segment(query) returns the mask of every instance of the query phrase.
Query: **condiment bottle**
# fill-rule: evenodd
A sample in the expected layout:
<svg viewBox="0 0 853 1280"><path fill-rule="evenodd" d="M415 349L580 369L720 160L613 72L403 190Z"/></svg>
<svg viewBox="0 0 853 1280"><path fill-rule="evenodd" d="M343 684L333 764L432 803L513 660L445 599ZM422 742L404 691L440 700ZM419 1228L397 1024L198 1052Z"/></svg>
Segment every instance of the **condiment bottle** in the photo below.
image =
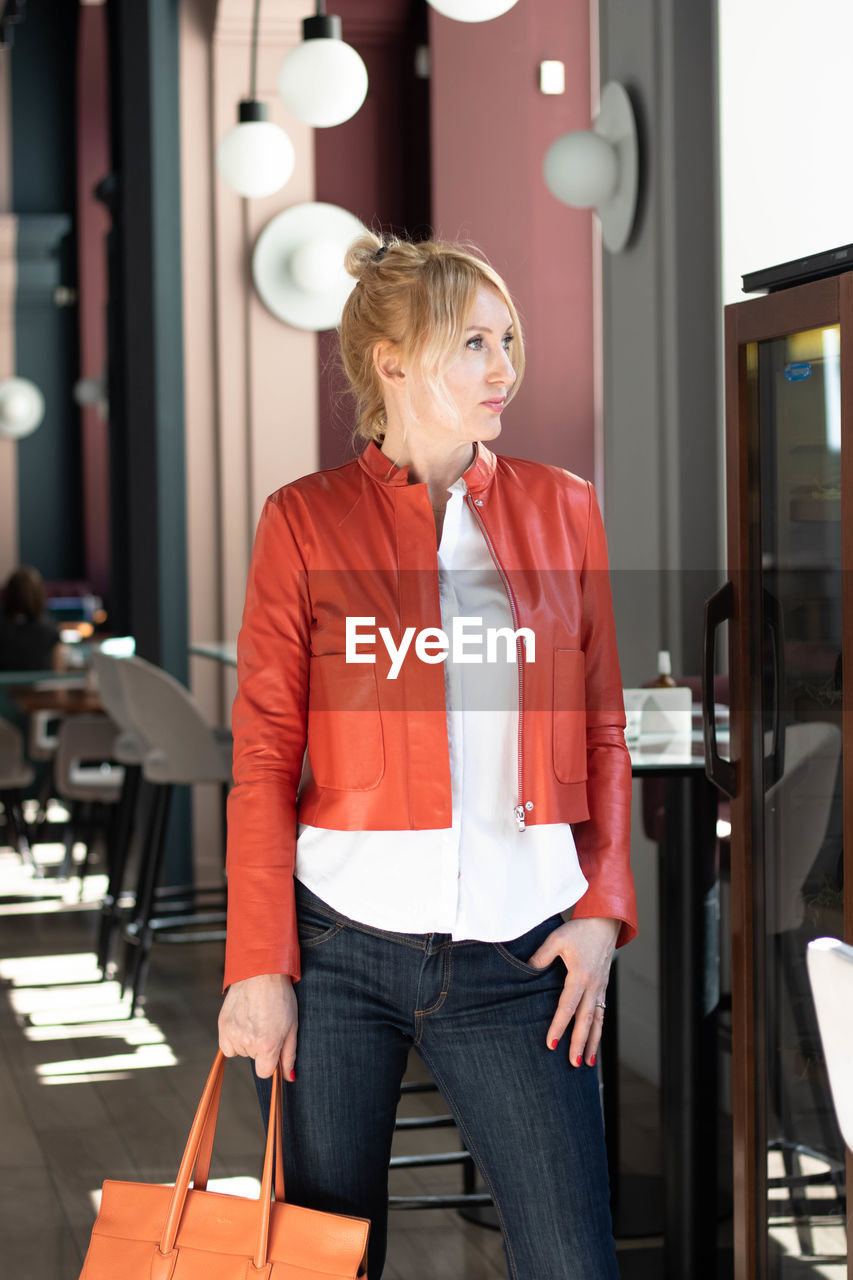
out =
<svg viewBox="0 0 853 1280"><path fill-rule="evenodd" d="M669 688L676 687L676 682L671 673L671 659L669 651L658 651L658 674L656 679L651 687L660 688Z"/></svg>

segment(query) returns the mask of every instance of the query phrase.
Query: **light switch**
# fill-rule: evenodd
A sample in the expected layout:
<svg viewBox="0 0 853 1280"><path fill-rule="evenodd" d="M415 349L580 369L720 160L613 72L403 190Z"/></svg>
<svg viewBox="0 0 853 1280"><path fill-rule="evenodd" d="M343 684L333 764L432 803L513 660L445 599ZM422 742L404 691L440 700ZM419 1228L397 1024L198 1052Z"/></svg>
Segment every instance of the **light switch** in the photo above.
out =
<svg viewBox="0 0 853 1280"><path fill-rule="evenodd" d="M558 60L544 60L539 64L540 80L540 90L543 94L552 95L562 95L565 91L565 64Z"/></svg>

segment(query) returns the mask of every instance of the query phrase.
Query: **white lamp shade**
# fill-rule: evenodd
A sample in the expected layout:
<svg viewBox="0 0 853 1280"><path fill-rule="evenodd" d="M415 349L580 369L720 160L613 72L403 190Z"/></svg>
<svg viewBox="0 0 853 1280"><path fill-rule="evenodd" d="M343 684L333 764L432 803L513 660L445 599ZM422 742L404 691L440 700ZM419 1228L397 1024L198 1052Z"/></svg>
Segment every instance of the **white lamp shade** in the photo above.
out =
<svg viewBox="0 0 853 1280"><path fill-rule="evenodd" d="M338 125L354 116L364 102L368 86L367 70L358 52L342 40L334 38L309 38L294 48L283 62L278 79L278 88L283 101L296 117L313 127L330 127Z"/></svg>
<svg viewBox="0 0 853 1280"><path fill-rule="evenodd" d="M81 378L76 381L72 390L74 401L82 408L94 407L104 403L106 396L106 389L103 377L99 378Z"/></svg>
<svg viewBox="0 0 853 1280"><path fill-rule="evenodd" d="M356 282L343 267L348 246L366 230L357 217L345 209L324 202L313 202L294 206L274 216L260 234L253 253L252 268L255 285L261 299L274 316L297 328L316 331L334 328L339 323L344 305Z"/></svg>
<svg viewBox="0 0 853 1280"><path fill-rule="evenodd" d="M295 153L291 140L280 127L268 121L248 121L237 124L222 137L216 149L217 167L227 183L243 197L263 197L278 191L291 178L295 165Z"/></svg>
<svg viewBox="0 0 853 1280"><path fill-rule="evenodd" d="M562 136L551 145L546 154L544 165L545 180L550 192L564 203L577 208L597 207L605 201L615 189L618 179L618 160L615 150L606 139L590 131L577 131Z"/></svg>
<svg viewBox="0 0 853 1280"><path fill-rule="evenodd" d="M490 20L502 15L511 9L516 4L518 0L428 0L436 11L451 19L466 22L480 22Z"/></svg>
<svg viewBox="0 0 853 1280"><path fill-rule="evenodd" d="M14 377L0 381L0 436L13 440L23 439L35 431L43 419L45 410L44 396L38 387L32 382L26 379Z"/></svg>
<svg viewBox="0 0 853 1280"><path fill-rule="evenodd" d="M306 242L297 247L291 255L289 265L290 273L296 286L306 294L315 295L323 294L348 282L344 269L344 246L329 238L318 238Z"/></svg>
<svg viewBox="0 0 853 1280"><path fill-rule="evenodd" d="M555 197L568 205L580 208L594 207L600 223L603 244L611 252L621 252L630 240L636 215L639 183L639 150L635 117L629 94L622 84L611 80L601 90L600 110L591 131L578 131L559 138L548 150L543 165L546 185Z"/></svg>

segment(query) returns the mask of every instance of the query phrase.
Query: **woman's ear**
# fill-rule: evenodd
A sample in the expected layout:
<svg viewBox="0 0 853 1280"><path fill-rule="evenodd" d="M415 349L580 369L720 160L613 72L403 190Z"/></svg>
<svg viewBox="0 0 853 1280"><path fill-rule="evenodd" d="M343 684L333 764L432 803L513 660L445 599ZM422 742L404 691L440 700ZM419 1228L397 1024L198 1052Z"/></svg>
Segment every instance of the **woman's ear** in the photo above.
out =
<svg viewBox="0 0 853 1280"><path fill-rule="evenodd" d="M381 380L387 385L399 387L405 381L405 372L402 366L401 354L398 346L390 341L381 341L374 346L373 355L374 366Z"/></svg>

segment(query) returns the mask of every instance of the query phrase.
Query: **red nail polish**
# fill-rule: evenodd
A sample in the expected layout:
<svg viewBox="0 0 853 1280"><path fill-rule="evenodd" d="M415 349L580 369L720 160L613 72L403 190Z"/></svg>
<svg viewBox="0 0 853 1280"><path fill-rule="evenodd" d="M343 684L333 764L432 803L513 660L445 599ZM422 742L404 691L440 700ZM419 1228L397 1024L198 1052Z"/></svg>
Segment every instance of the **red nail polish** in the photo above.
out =
<svg viewBox="0 0 853 1280"><path fill-rule="evenodd" d="M551 1041L550 1047L553 1051L554 1050L558 1047L559 1041L555 1039Z"/></svg>
<svg viewBox="0 0 853 1280"><path fill-rule="evenodd" d="M582 1065L582 1055L578 1055L576 1059L576 1064L578 1067Z"/></svg>
<svg viewBox="0 0 853 1280"><path fill-rule="evenodd" d="M596 1062L596 1055L593 1055L590 1060L590 1066L595 1066Z"/></svg>
<svg viewBox="0 0 853 1280"><path fill-rule="evenodd" d="M289 1074L289 1078L291 1082L295 1082L296 1076L295 1069L291 1069Z"/></svg>

